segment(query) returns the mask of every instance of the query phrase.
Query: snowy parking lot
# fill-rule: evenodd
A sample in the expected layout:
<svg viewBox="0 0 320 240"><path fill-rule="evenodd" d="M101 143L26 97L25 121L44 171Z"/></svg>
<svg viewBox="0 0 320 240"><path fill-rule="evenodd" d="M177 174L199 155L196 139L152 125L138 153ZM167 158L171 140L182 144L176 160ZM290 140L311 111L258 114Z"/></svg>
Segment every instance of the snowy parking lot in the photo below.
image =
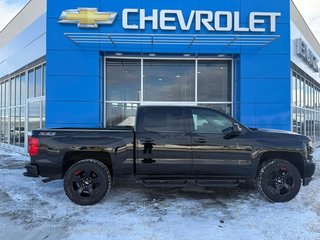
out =
<svg viewBox="0 0 320 240"><path fill-rule="evenodd" d="M132 184L115 185L108 196L98 204L91 206L78 206L71 202L64 193L62 181L56 181L45 184L39 179L27 178L22 175L24 171L23 166L29 158L19 155L0 150L0 173L2 177L2 184L0 190L0 240L78 239L105 239L120 240L143 239L147 240L166 239L192 240L209 239L240 239L249 240L280 239L301 240L305 239L320 240L320 171L318 167L313 181L306 187L302 187L297 197L288 203L271 203L267 201L253 188L248 186L235 188L208 190L193 186L189 186L183 189L154 189ZM320 149L316 149L314 156L320 163Z"/></svg>

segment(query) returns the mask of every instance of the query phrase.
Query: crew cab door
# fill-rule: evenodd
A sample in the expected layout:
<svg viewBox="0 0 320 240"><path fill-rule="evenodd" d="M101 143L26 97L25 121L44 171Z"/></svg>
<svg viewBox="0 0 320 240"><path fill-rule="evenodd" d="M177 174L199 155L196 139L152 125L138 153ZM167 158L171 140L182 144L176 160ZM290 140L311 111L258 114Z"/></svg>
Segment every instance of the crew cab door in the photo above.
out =
<svg viewBox="0 0 320 240"><path fill-rule="evenodd" d="M189 126L185 116L185 108L181 107L142 107L139 111L136 134L136 175L151 175L155 177L158 175L164 176L177 175L190 175L191 173L192 162L191 141L191 137L189 133Z"/></svg>
<svg viewBox="0 0 320 240"><path fill-rule="evenodd" d="M225 133L222 132L226 129L233 127L234 120L228 116L212 109L200 108L191 108L189 113L191 126L193 161L193 167L192 171L193 175L207 175L221 177L225 176L244 177L250 176L252 173L252 163L251 155L252 147L251 138L249 132L243 129L242 133L229 139L225 139Z"/></svg>

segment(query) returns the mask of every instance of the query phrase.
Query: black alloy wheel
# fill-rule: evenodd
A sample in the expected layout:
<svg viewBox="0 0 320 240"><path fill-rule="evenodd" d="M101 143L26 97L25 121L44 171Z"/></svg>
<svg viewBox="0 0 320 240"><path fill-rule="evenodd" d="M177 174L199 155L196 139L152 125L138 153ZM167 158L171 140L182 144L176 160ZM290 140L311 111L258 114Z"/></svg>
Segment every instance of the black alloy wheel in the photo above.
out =
<svg viewBox="0 0 320 240"><path fill-rule="evenodd" d="M100 201L109 191L111 187L111 175L109 169L102 163L96 160L91 159L87 159L78 162L71 166L66 173L64 179L64 189L66 193L70 200L80 205L92 205Z"/></svg>
<svg viewBox="0 0 320 240"><path fill-rule="evenodd" d="M257 179L257 187L260 192L269 200L275 202L285 202L289 201L295 197L298 193L300 189L301 185L301 176L299 171L294 165L287 161L280 159L273 159L262 163L260 168Z"/></svg>

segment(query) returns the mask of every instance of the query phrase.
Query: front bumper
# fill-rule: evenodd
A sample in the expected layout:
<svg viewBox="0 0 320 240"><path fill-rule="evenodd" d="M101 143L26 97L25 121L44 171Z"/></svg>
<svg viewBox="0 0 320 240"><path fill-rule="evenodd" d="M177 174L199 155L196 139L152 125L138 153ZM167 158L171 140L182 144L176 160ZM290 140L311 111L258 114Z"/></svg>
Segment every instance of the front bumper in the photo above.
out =
<svg viewBox="0 0 320 240"><path fill-rule="evenodd" d="M303 182L303 186L307 186L309 184L312 179L313 174L315 173L316 163L312 160L308 160L304 162L304 173Z"/></svg>
<svg viewBox="0 0 320 240"><path fill-rule="evenodd" d="M37 165L30 164L26 164L28 165L25 165L25 167L27 171L28 172L24 172L23 175L29 177L39 177L39 171Z"/></svg>

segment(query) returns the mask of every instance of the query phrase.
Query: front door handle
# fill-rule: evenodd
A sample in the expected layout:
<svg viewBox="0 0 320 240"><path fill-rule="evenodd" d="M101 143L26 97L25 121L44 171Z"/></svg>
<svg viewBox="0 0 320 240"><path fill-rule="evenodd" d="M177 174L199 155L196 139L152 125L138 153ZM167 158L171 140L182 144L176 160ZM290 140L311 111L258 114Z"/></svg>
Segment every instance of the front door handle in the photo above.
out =
<svg viewBox="0 0 320 240"><path fill-rule="evenodd" d="M194 142L202 144L207 143L207 140L203 139L197 139L195 140L194 141Z"/></svg>

